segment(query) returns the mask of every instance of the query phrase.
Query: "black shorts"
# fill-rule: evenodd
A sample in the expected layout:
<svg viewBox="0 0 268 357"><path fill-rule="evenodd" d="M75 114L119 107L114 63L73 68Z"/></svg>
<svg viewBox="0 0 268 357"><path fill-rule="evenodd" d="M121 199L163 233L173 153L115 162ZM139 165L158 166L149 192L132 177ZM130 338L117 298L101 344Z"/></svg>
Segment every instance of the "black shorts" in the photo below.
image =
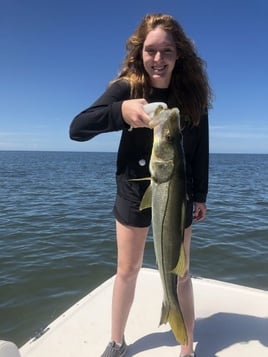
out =
<svg viewBox="0 0 268 357"><path fill-rule="evenodd" d="M145 191L149 184L149 182L143 181L138 182L126 180L122 177L117 177L117 186L118 190L113 211L115 218L122 224L131 226L136 227L149 227L151 224L151 208L144 209L142 211L139 209L141 200ZM189 227L192 223L193 217L193 201L187 201L186 211L186 215L185 228Z"/></svg>

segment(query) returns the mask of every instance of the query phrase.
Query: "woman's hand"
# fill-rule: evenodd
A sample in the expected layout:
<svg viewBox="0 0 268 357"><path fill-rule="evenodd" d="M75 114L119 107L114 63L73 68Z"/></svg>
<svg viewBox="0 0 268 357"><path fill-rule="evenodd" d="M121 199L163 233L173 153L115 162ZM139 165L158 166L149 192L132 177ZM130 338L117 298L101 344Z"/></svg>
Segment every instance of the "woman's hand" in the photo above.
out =
<svg viewBox="0 0 268 357"><path fill-rule="evenodd" d="M151 119L149 115L145 112L143 106L148 102L144 99L129 99L131 100L127 100L123 101L121 111L122 109L122 115L124 120L131 128L148 127L149 127L148 124Z"/></svg>
<svg viewBox="0 0 268 357"><path fill-rule="evenodd" d="M194 207L193 218L195 222L198 222L204 220L206 215L206 203L194 202Z"/></svg>

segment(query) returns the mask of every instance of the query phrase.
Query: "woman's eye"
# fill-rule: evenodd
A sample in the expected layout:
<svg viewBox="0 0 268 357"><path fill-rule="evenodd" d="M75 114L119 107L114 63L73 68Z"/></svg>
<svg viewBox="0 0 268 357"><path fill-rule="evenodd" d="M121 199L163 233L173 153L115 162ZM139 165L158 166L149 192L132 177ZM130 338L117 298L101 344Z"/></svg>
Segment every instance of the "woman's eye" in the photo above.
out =
<svg viewBox="0 0 268 357"><path fill-rule="evenodd" d="M162 56L165 55L163 56L168 56L173 53L173 50L168 48L169 49L164 49L160 51L159 49L159 51L154 49L146 49L146 52L150 55L155 55L158 51Z"/></svg>

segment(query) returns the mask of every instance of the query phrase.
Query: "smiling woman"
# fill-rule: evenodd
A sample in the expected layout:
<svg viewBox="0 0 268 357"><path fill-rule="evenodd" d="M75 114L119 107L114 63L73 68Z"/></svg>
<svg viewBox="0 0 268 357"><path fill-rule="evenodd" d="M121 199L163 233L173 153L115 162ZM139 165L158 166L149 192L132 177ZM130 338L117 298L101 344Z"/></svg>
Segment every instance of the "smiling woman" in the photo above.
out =
<svg viewBox="0 0 268 357"><path fill-rule="evenodd" d="M143 46L143 50L142 54L144 67L146 71L151 79L152 85L156 88L167 88L169 85L174 67L175 67L175 63L178 57L175 43L173 37L170 33L165 31L161 27L157 27L148 34L145 41Z"/></svg>
<svg viewBox="0 0 268 357"><path fill-rule="evenodd" d="M180 126L183 130L183 163L185 151L187 191L184 195L190 198L184 206L186 213L181 215L185 220L178 217L178 225L183 228L181 241L186 254L185 274L179 278L175 277L175 285L178 289L176 299L180 306L188 336L182 341L181 352L182 356L193 356L194 307L192 286L189 272L191 229L192 220L199 221L204 220L206 213L206 200L208 185L208 118L207 111L211 101L211 93L203 61L199 58L191 40L188 39L179 23L172 16L165 14L147 14L125 45L127 51L120 73L110 84L106 91L87 109L76 116L70 125L70 138L79 141L88 140L101 133L122 130L117 160L117 170L116 174L117 194L113 211L116 219L116 230L118 254L117 265L117 273L114 284L112 309L111 340L102 356L107 357L120 357L124 355L127 348L124 337L124 333L134 296L137 277L142 264L145 242L151 222L151 208L140 210L140 202L150 182L132 179L148 177L150 175L149 166L152 150L153 134L149 124L151 119L145 108L146 103L165 102L169 108L178 107L180 112ZM177 247L173 247L176 255Z"/></svg>

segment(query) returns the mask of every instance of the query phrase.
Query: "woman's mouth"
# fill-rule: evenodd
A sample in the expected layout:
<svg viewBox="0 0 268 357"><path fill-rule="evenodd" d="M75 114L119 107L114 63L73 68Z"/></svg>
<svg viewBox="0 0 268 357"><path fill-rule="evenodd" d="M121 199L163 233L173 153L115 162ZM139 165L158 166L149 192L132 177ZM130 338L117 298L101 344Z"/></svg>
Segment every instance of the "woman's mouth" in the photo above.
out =
<svg viewBox="0 0 268 357"><path fill-rule="evenodd" d="M163 72L167 67L167 65L163 65L165 66L152 66L152 70L156 73L159 74Z"/></svg>

